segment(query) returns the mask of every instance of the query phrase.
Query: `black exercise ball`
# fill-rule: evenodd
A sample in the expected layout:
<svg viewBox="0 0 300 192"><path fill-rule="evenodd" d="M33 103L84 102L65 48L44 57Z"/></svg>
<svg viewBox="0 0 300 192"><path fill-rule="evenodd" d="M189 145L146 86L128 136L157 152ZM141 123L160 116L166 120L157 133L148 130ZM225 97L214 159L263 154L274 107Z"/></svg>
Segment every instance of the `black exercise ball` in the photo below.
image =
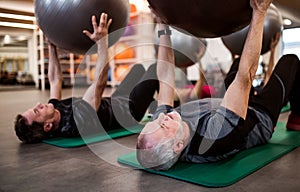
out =
<svg viewBox="0 0 300 192"><path fill-rule="evenodd" d="M154 0L148 0L149 4L159 17L168 24L178 28L181 28L198 37L210 38L214 37L218 37L230 34L243 28L248 25L251 19L252 13L252 9L250 6L249 0L231 0L227 1L221 0Z"/></svg>
<svg viewBox="0 0 300 192"><path fill-rule="evenodd" d="M172 32L171 37L172 47L174 51L175 63L176 66L180 68L185 68L194 64L198 61L196 55L199 51L201 47L205 47L206 50L207 42L205 39L196 37L191 34L190 34L185 31L177 29L173 27L169 27ZM155 29L155 50L157 54L158 48L158 44L159 40L157 34L157 26Z"/></svg>
<svg viewBox="0 0 300 192"><path fill-rule="evenodd" d="M271 5L268 10L266 16L264 23L263 41L262 46L261 54L263 54L269 51L270 49L270 45L272 38L274 38L278 32L280 32L283 30L282 17L280 13L276 7L272 4ZM241 55L246 38L249 30L249 26L248 26L243 29L239 31L226 36L223 36L221 39L224 44L229 50L232 54Z"/></svg>
<svg viewBox="0 0 300 192"><path fill-rule="evenodd" d="M94 32L91 21L92 14L96 16L98 23L100 18L100 14L103 12L107 13L108 15L113 21L109 29L109 46L113 45L123 34L128 23L129 17L129 10L130 8L128 0L35 0L35 15L39 26L48 39L58 47L75 53L85 54L95 43L87 37L82 31L87 28L90 32Z"/></svg>

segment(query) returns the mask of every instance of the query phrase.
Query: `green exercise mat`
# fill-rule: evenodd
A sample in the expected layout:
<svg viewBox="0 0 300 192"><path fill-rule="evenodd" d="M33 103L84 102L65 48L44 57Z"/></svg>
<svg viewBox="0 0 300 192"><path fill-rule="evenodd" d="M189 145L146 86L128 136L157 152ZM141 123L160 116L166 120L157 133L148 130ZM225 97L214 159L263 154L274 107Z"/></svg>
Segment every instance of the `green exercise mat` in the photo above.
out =
<svg viewBox="0 0 300 192"><path fill-rule="evenodd" d="M115 138L126 136L134 134L139 133L143 127L143 125L139 125L137 126L125 129L117 129L113 130L103 133L95 134L97 135L85 136L83 140L81 137L68 138L58 137L45 140L42 142L59 147L68 148L78 147L93 143L94 143L110 139Z"/></svg>
<svg viewBox="0 0 300 192"><path fill-rule="evenodd" d="M300 132L286 131L285 127L285 123L279 122L276 127L274 135L268 144L243 151L229 159L214 163L198 164L179 162L168 171L156 171L145 169L144 170L148 172L165 176L192 183L210 187L223 187L228 186L240 180L250 174L266 165L272 161L291 151L300 145ZM136 159L136 153L129 153L118 158L118 162L137 168L142 169L137 160Z"/></svg>
<svg viewBox="0 0 300 192"><path fill-rule="evenodd" d="M290 111L290 104L288 101L287 105L286 105L281 109L281 113L284 113Z"/></svg>

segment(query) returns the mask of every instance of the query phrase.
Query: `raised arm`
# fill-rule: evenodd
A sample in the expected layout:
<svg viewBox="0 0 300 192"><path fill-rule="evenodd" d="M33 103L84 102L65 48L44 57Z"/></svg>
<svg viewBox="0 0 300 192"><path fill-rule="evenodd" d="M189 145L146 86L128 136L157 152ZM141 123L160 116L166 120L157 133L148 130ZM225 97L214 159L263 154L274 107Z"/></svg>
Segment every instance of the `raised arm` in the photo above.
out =
<svg viewBox="0 0 300 192"><path fill-rule="evenodd" d="M272 73L274 66L275 61L274 60L275 54L275 50L277 45L279 41L281 36L281 32L278 32L274 38L272 38L270 45L270 54L268 66L265 76L264 83L266 85Z"/></svg>
<svg viewBox="0 0 300 192"><path fill-rule="evenodd" d="M50 99L56 99L60 100L62 96L62 82L63 78L62 77L61 66L58 59L57 49L56 46L49 41L48 42L49 60L48 72L48 76L50 87Z"/></svg>
<svg viewBox="0 0 300 192"><path fill-rule="evenodd" d="M82 32L85 34L92 40L97 44L97 52L98 56L97 58L95 74L95 78L93 82L89 87L83 96L83 100L87 101L95 110L99 110L98 109L101 103L101 98L107 83L109 65L108 58L108 29L112 21L112 19L108 19L108 15L106 13L102 13L100 19L99 25L97 24L95 16L92 16L92 23L94 32L90 33L89 31L85 30Z"/></svg>
<svg viewBox="0 0 300 192"><path fill-rule="evenodd" d="M169 29L167 25L160 23L158 25L158 29L159 33L160 31L165 33L167 34L160 35L159 40L158 54L157 63L157 74L159 82L160 89L157 97L158 103L158 105L168 105L173 106L174 104L174 100L175 78L175 69L174 52L172 47L171 44L170 34L167 32Z"/></svg>
<svg viewBox="0 0 300 192"><path fill-rule="evenodd" d="M198 62L199 66L198 73L199 71L199 78L195 85L194 89L195 90L191 92L194 94L190 96L193 98L200 98L202 92L202 88L205 83L205 81L206 81L204 76L204 72L201 60L206 50L206 47L205 46L201 46L197 55Z"/></svg>
<svg viewBox="0 0 300 192"><path fill-rule="evenodd" d="M264 21L267 10L273 0L250 0L250 3L253 10L252 17L248 34L245 42L243 51L241 57L238 71L236 76L234 80L225 93L224 98L221 105L231 110L244 119L246 118L247 111L250 91L254 77L258 67L258 63L262 44L263 33Z"/></svg>

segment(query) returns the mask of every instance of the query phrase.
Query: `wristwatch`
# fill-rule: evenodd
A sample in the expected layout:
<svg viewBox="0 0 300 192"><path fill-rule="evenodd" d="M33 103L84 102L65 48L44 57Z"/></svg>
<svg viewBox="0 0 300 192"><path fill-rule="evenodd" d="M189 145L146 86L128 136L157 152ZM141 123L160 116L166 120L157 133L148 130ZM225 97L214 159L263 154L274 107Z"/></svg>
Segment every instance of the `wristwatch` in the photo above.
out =
<svg viewBox="0 0 300 192"><path fill-rule="evenodd" d="M160 37L162 35L171 35L172 33L168 25L166 28L167 29L159 30L158 33L158 37Z"/></svg>

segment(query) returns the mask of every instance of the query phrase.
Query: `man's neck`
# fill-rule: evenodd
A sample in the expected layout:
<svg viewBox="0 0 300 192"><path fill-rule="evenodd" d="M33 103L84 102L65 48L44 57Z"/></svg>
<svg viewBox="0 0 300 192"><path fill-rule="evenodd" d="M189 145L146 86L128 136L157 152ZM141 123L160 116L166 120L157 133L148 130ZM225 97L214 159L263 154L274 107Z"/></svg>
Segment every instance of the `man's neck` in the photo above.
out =
<svg viewBox="0 0 300 192"><path fill-rule="evenodd" d="M190 142L190 129L187 123L183 121L184 133L184 140L185 146L189 144L188 143Z"/></svg>
<svg viewBox="0 0 300 192"><path fill-rule="evenodd" d="M60 110L55 109L55 112L53 126L54 124L53 130L57 130L58 129L60 125L61 115L59 111Z"/></svg>

